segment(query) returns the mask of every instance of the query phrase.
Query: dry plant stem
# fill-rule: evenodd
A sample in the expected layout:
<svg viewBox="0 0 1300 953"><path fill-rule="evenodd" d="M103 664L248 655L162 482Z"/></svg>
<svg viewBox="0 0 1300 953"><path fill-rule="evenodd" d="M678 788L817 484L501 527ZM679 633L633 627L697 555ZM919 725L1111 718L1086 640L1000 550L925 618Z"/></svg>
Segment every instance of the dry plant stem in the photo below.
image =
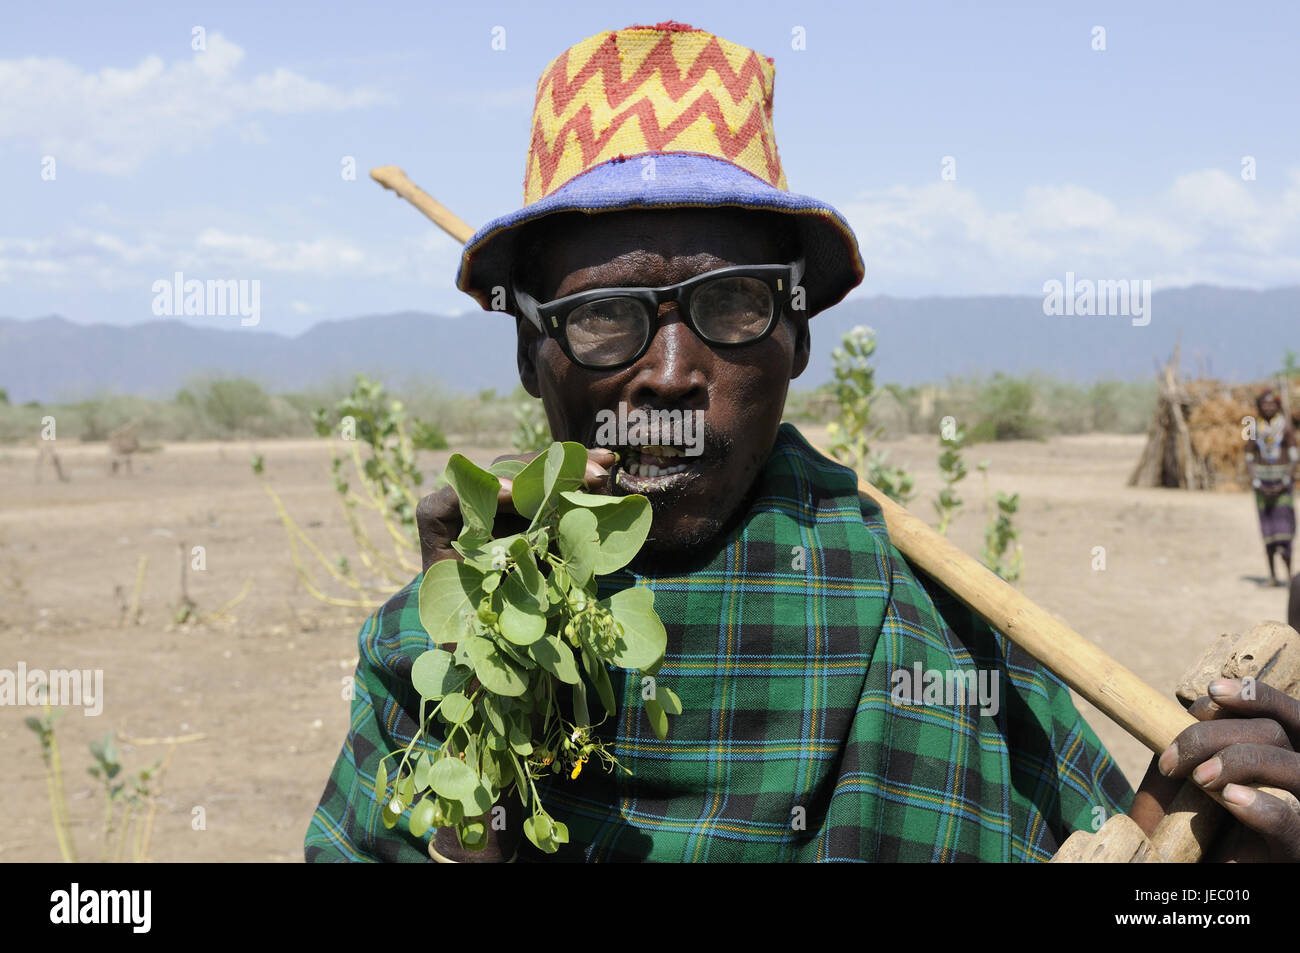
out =
<svg viewBox="0 0 1300 953"><path fill-rule="evenodd" d="M47 784L53 822L61 856L64 862L75 863L77 860L71 838L64 791L61 763L56 734L51 730L50 739L50 759L46 766ZM45 716L49 717L52 710L47 699L44 705Z"/></svg>
<svg viewBox="0 0 1300 953"><path fill-rule="evenodd" d="M357 581L341 574L297 525L273 489L263 480L263 486L274 505L287 533L292 558L299 580L312 597L325 604L338 607L373 609L383 604L383 599L364 598L365 588ZM357 592L361 598L353 600L330 596L321 591L303 563L297 544L300 539L316 557L318 561L332 577Z"/></svg>
<svg viewBox="0 0 1300 953"><path fill-rule="evenodd" d="M245 599L251 589L253 578L249 576L239 593L233 598L212 612L203 614L206 620L229 619L233 622L233 617L228 617L228 613Z"/></svg>
<svg viewBox="0 0 1300 953"><path fill-rule="evenodd" d="M149 808L142 831L138 830L137 837L136 862L147 862L153 824L157 809L157 801L162 793L164 779L172 757L178 745L203 740L206 734L201 733L193 733L188 735L138 739L123 737L122 742L137 745L168 744L168 749L157 773L157 788L149 798Z"/></svg>
<svg viewBox="0 0 1300 953"><path fill-rule="evenodd" d="M388 507L384 506L381 498L365 473L357 451L354 446L351 453L357 476L367 494L364 498L350 492L346 494L345 499L379 514L395 544L394 556L390 557L380 551L346 504L345 514L355 540L364 553L368 550L376 559L395 567L395 573L385 570L390 582L404 584L410 579L411 573L419 570L420 566L404 559L402 550L415 552L419 549L413 544L408 535L392 522Z"/></svg>
<svg viewBox="0 0 1300 953"><path fill-rule="evenodd" d="M140 605L147 563L147 556L142 555L139 560L135 585L126 618L131 625L138 625L140 620Z"/></svg>
<svg viewBox="0 0 1300 953"><path fill-rule="evenodd" d="M358 447L354 442L350 449L350 454L359 479L365 488L370 501L370 505L384 517L384 523L397 545L411 551L418 551L418 548L402 530L391 522L388 508L384 504L374 484L365 474ZM380 457L375 457L379 464L413 507L418 505L419 500L401 481L385 460Z"/></svg>

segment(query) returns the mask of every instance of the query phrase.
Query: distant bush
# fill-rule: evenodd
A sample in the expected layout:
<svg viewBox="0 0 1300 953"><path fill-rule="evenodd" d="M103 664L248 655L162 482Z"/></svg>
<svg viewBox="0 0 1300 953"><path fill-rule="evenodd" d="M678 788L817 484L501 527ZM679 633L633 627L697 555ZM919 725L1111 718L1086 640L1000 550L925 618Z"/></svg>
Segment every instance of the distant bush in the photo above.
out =
<svg viewBox="0 0 1300 953"><path fill-rule="evenodd" d="M1015 376L998 373L987 377L950 378L943 385L905 386L889 383L879 389L882 398L888 396L891 407L880 406L881 412L888 411L888 433L937 433L942 418L951 415L968 431L968 442L1017 439L1040 439L1052 435L1098 432L1145 433L1156 403L1156 382L1101 380L1088 384L1060 381L1041 374ZM797 423L818 423L833 417L835 404L831 384L811 390L790 392L784 417Z"/></svg>

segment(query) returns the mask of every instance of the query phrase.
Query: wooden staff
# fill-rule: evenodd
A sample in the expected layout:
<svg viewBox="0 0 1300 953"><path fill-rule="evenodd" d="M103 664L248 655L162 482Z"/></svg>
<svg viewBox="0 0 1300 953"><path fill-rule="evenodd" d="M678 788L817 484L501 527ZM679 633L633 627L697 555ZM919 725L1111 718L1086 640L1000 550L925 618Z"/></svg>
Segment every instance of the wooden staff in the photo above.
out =
<svg viewBox="0 0 1300 953"><path fill-rule="evenodd" d="M1181 731L1199 722L1177 703L1142 681L1138 676L1021 593L865 480L859 479L859 490L880 506L892 542L908 561L921 569L994 628L1020 647L1155 753L1165 750ZM407 200L461 244L467 243L474 229L410 181L399 167L391 165L372 169L370 177ZM1222 803L1221 795L1210 795Z"/></svg>

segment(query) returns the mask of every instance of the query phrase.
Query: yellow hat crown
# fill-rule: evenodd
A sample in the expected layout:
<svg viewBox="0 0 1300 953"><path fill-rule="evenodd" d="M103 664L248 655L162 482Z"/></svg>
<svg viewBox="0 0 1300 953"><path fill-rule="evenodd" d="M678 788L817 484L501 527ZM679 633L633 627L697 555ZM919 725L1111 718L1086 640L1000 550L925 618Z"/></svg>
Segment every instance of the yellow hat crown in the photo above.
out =
<svg viewBox="0 0 1300 953"><path fill-rule="evenodd" d="M769 58L701 30L672 22L600 33L577 44L549 63L538 83L524 186L525 205L548 196L579 175L606 161L654 154L683 153L708 156L727 161L779 190L788 189L776 145L772 121L774 66Z"/></svg>

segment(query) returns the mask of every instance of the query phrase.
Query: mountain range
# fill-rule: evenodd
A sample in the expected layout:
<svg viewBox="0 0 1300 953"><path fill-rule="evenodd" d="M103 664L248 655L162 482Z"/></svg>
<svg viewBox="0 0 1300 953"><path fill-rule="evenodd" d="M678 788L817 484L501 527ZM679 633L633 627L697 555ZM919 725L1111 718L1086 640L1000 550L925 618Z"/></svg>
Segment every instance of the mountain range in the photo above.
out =
<svg viewBox="0 0 1300 953"><path fill-rule="evenodd" d="M1039 371L1062 379L1085 381L1105 377L1127 380L1148 375L1180 345L1185 369L1231 380L1254 380L1279 370L1288 346L1300 352L1300 285L1260 291L1202 285L1156 292L1149 300L1149 324L1123 315L1046 315L1041 296L996 296L852 299L812 319L813 355L807 372L791 386L804 390L831 380L831 351L846 330L863 323L877 329L877 378L908 385L942 380L949 375ZM365 372L394 384L419 378L465 393L492 387L506 392L517 384L512 320L490 312L451 317L412 311L321 322L296 337L238 327L217 330L170 319L125 326L74 322L58 315L32 319L0 318L0 383L13 402L74 400L108 393L168 398L195 376L247 376L274 392L287 392Z"/></svg>

